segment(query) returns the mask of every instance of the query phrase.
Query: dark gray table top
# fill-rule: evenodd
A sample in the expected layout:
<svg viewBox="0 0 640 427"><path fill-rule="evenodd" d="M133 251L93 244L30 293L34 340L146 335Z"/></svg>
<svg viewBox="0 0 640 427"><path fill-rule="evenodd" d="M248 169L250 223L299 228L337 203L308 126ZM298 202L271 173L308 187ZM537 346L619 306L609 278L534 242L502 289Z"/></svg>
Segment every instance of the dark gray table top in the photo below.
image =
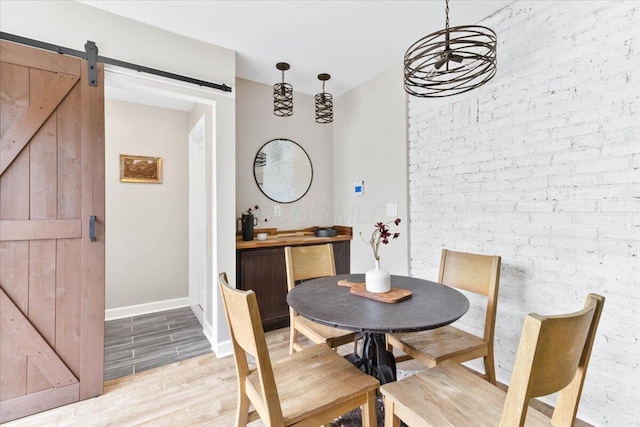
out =
<svg viewBox="0 0 640 427"><path fill-rule="evenodd" d="M391 275L391 286L412 291L412 298L396 303L386 303L351 294L349 288L336 285L337 281L343 279L353 282L364 282L364 274L352 274L314 279L298 285L287 294L287 303L299 314L318 323L353 331L387 333L396 332L410 332L436 328L452 323L464 315L469 310L469 301L463 294L453 288L422 279Z"/></svg>

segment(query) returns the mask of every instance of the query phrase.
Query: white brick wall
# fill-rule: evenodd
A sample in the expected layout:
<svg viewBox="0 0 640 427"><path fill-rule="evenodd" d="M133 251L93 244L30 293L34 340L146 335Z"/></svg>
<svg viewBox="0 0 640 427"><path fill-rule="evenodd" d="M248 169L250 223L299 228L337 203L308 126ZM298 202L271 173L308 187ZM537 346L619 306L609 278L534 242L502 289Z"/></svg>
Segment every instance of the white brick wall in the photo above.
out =
<svg viewBox="0 0 640 427"><path fill-rule="evenodd" d="M482 22L498 33L498 73L489 84L465 94L438 100L409 98L411 273L419 277L436 278L441 248L501 255L503 261L497 323L496 352L499 381L509 382L524 316L533 310L547 315L580 309L589 291L603 294L607 299L581 401L578 417L595 425L617 426L640 426L640 190L640 1L518 1ZM460 323L470 329L481 319L484 302L473 299L471 313Z"/></svg>

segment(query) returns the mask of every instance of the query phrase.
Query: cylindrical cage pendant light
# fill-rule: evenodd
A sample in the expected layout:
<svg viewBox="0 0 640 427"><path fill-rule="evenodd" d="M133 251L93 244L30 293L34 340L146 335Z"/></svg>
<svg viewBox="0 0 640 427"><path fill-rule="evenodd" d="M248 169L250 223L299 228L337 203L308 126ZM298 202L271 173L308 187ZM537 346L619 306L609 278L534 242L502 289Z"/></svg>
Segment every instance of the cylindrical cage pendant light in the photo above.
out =
<svg viewBox="0 0 640 427"><path fill-rule="evenodd" d="M323 82L322 88L322 92L315 95L315 122L322 124L331 123L333 120L333 99L332 94L325 92L325 82L330 79L330 74L323 73L318 75L318 79Z"/></svg>
<svg viewBox="0 0 640 427"><path fill-rule="evenodd" d="M428 98L444 97L459 94L477 88L490 80L496 74L497 60L496 53L497 37L494 31L484 26L465 26L449 27L449 1L446 0L446 28L428 35L414 43L407 51L404 58L404 81L405 91L411 95Z"/></svg>
<svg viewBox="0 0 640 427"><path fill-rule="evenodd" d="M276 68L282 72L282 82L274 84L273 88L274 92L274 113L276 116L285 117L293 115L293 90L292 85L284 82L284 71L288 70L291 66L287 63L281 62L276 64Z"/></svg>

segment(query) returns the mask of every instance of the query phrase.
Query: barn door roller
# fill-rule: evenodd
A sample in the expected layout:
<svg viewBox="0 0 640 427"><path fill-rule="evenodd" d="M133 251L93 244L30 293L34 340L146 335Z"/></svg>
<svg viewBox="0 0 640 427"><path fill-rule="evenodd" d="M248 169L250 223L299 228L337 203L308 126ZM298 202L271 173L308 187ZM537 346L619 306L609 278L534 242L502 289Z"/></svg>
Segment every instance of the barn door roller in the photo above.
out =
<svg viewBox="0 0 640 427"><path fill-rule="evenodd" d="M90 86L98 86L97 75L97 57L98 49L94 41L87 41L85 45L86 57L88 64L88 82Z"/></svg>
<svg viewBox="0 0 640 427"><path fill-rule="evenodd" d="M224 84L214 83L156 69L148 67L98 55L98 48L94 41L87 41L85 45L85 51L72 49L4 32L0 32L0 38L5 40L55 52L61 54L82 58L88 61L89 74L89 85L94 86L98 86L97 75L97 63L99 62L150 74L181 81L200 86L216 89L225 92L232 92L232 88Z"/></svg>

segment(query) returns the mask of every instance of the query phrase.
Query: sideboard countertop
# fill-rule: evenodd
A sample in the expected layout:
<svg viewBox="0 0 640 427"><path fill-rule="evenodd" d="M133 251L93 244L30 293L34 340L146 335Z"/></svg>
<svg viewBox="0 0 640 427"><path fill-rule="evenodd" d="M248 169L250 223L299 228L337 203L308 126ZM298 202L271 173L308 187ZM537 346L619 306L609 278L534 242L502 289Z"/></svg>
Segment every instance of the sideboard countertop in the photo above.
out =
<svg viewBox="0 0 640 427"><path fill-rule="evenodd" d="M295 245L302 245L330 243L340 241L352 240L352 228L343 226L333 226L338 230L338 234L333 237L316 237L313 233L313 228L309 228L300 230L282 230L274 232L275 229L254 229L254 236L261 232L269 232L269 237L265 240L261 241L254 237L254 239L249 241L243 241L241 236L237 236L236 245L236 250L249 249L255 249L273 247L281 247Z"/></svg>

